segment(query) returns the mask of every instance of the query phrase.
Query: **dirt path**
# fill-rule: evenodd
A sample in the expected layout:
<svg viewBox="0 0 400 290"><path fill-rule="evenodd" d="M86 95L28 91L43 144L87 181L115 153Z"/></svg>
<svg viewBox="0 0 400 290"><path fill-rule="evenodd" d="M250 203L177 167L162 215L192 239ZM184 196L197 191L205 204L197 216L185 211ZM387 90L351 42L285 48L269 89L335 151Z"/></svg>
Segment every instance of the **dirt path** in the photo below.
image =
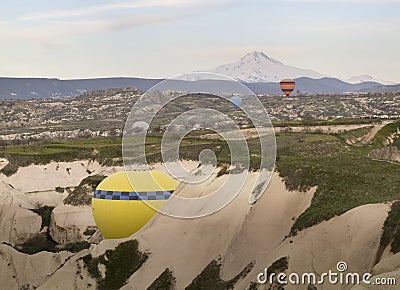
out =
<svg viewBox="0 0 400 290"><path fill-rule="evenodd" d="M394 121L384 121L380 124L375 125L372 129L371 129L369 133L368 133L362 137L361 138L360 145L366 145L370 144L375 137L378 132L385 126L388 124L392 123Z"/></svg>
<svg viewBox="0 0 400 290"><path fill-rule="evenodd" d="M329 134L338 133L344 131L348 131L363 128L370 127L375 124L353 124L351 125L332 125L310 126L303 126L281 127L274 127L273 129L275 133L284 132L288 131L289 132L319 132ZM249 129L244 129L240 131L246 139L255 138L258 136L257 130L254 127ZM202 138L209 139L222 139L222 137L217 134L206 134L200 137ZM373 139L377 132L385 125L392 121L386 121L380 124L374 126L383 126L376 129L377 130L374 134L372 138ZM272 130L266 130L264 134L271 134ZM232 132L231 136L234 136L228 139L234 140L236 136ZM225 132L229 137L229 132ZM374 130L375 128L371 129Z"/></svg>

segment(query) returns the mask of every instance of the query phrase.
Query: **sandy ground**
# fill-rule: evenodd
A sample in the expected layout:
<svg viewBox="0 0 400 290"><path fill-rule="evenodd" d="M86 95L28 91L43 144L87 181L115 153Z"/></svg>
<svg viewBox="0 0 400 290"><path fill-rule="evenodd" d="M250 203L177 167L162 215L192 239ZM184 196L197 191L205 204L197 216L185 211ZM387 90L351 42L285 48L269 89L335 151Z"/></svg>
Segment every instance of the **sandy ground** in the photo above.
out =
<svg viewBox="0 0 400 290"><path fill-rule="evenodd" d="M352 290L368 290L372 289L383 290L387 289L392 290L399 289L400 277L400 253L393 255L387 255L387 257L381 260L373 269L371 273L374 275L370 282L374 283L376 278L396 278L396 285L365 285L365 284L352 288Z"/></svg>
<svg viewBox="0 0 400 290"><path fill-rule="evenodd" d="M275 174L265 194L255 205L251 206L245 201L248 188L244 188L239 197L224 209L210 216L193 220L181 220L159 215L154 218L145 228L133 236L138 239L141 248L152 253L147 262L129 280L129 284L123 289L146 289L166 267L170 268L176 276L178 289L183 289L197 276L212 259L223 258L223 278L228 279L240 272L249 262L257 261L253 271L242 281L236 285L235 289L246 289L250 282L256 280L257 274L282 256L290 256L289 271L312 271L319 273L333 269L339 261L344 260L350 265L352 271L368 271L371 261L378 246L383 223L386 217L389 206L383 204L363 206L306 230L291 238L286 238L296 217L308 207L315 189L306 193L288 192L280 178ZM318 289L336 289L338 288L326 286ZM293 286L286 289L299 289Z"/></svg>
<svg viewBox="0 0 400 290"><path fill-rule="evenodd" d="M251 207L248 203L248 194L251 190L252 182L248 182L236 199L224 209L212 215L206 217L195 219L178 219L159 214L152 219L141 231L133 236L138 240L141 249L150 251L151 255L144 265L129 279L129 283L124 289L146 289L158 276L162 272L168 267L175 273L177 280L177 289L182 289L190 283L212 259L218 258L227 248ZM210 185L202 190L213 190L227 178L223 176L217 182L208 184ZM252 173L251 177L255 182L256 174Z"/></svg>
<svg viewBox="0 0 400 290"><path fill-rule="evenodd" d="M256 255L257 261L255 268L244 281L236 286L236 289L242 289L252 281L256 281L257 274L271 265L273 261L285 256L289 256L289 266L288 273L300 273L311 272L319 275L330 270L336 271L336 266L338 262L342 261L346 262L349 268L349 272L354 272L363 273L369 271L376 252L378 248L381 234L381 229L389 209L389 205L379 204L358 207L340 216L300 232L297 236L286 239L279 245L267 251L259 249ZM318 285L318 289L338 289L338 285ZM289 285L284 289L299 289L299 286L293 286ZM348 289L352 287L343 285L339 289Z"/></svg>

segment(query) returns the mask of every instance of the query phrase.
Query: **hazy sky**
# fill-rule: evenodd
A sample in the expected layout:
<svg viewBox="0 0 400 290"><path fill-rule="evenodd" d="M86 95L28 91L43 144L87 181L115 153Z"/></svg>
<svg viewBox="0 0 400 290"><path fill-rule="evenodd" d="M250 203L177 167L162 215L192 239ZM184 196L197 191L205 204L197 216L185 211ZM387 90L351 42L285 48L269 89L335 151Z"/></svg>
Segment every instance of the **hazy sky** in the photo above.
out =
<svg viewBox="0 0 400 290"><path fill-rule="evenodd" d="M400 0L249 0L245 1L225 0L155 0L124 1L64 0L2 0L0 4L0 76L20 76L71 78L120 76L153 77L168 77L187 72L210 69L221 64L238 60L244 54L255 50L262 51L287 64L315 70L326 74L343 77L364 74L400 83Z"/></svg>

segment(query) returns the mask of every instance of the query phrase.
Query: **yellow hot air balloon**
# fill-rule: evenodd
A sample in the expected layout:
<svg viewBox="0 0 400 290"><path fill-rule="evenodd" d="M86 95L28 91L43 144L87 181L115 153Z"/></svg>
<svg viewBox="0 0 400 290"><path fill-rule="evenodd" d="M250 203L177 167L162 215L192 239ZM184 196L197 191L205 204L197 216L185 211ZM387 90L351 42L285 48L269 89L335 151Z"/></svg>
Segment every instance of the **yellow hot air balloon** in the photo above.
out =
<svg viewBox="0 0 400 290"><path fill-rule="evenodd" d="M125 171L115 173L104 179L96 188L92 201L92 210L93 216L98 227L103 236L108 239L113 239L129 237L143 227L156 213L166 202L178 185L178 182L169 176L161 172L152 170L150 171Z"/></svg>

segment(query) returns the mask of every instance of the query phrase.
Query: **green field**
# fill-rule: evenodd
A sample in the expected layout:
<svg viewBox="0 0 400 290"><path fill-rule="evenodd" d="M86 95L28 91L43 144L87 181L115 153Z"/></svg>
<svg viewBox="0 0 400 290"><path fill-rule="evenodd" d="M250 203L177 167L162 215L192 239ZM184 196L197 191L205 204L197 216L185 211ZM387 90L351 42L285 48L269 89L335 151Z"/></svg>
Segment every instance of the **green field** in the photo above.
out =
<svg viewBox="0 0 400 290"><path fill-rule="evenodd" d="M118 165L122 164L121 138L112 138L108 139L85 140L63 141L51 141L47 140L18 145L14 144L3 145L0 149L0 157L5 158L9 160L9 164L0 171L4 174L9 175L15 174L19 167L24 167L33 164L47 164L53 161L69 161L89 159L90 160L96 160L105 165Z"/></svg>

